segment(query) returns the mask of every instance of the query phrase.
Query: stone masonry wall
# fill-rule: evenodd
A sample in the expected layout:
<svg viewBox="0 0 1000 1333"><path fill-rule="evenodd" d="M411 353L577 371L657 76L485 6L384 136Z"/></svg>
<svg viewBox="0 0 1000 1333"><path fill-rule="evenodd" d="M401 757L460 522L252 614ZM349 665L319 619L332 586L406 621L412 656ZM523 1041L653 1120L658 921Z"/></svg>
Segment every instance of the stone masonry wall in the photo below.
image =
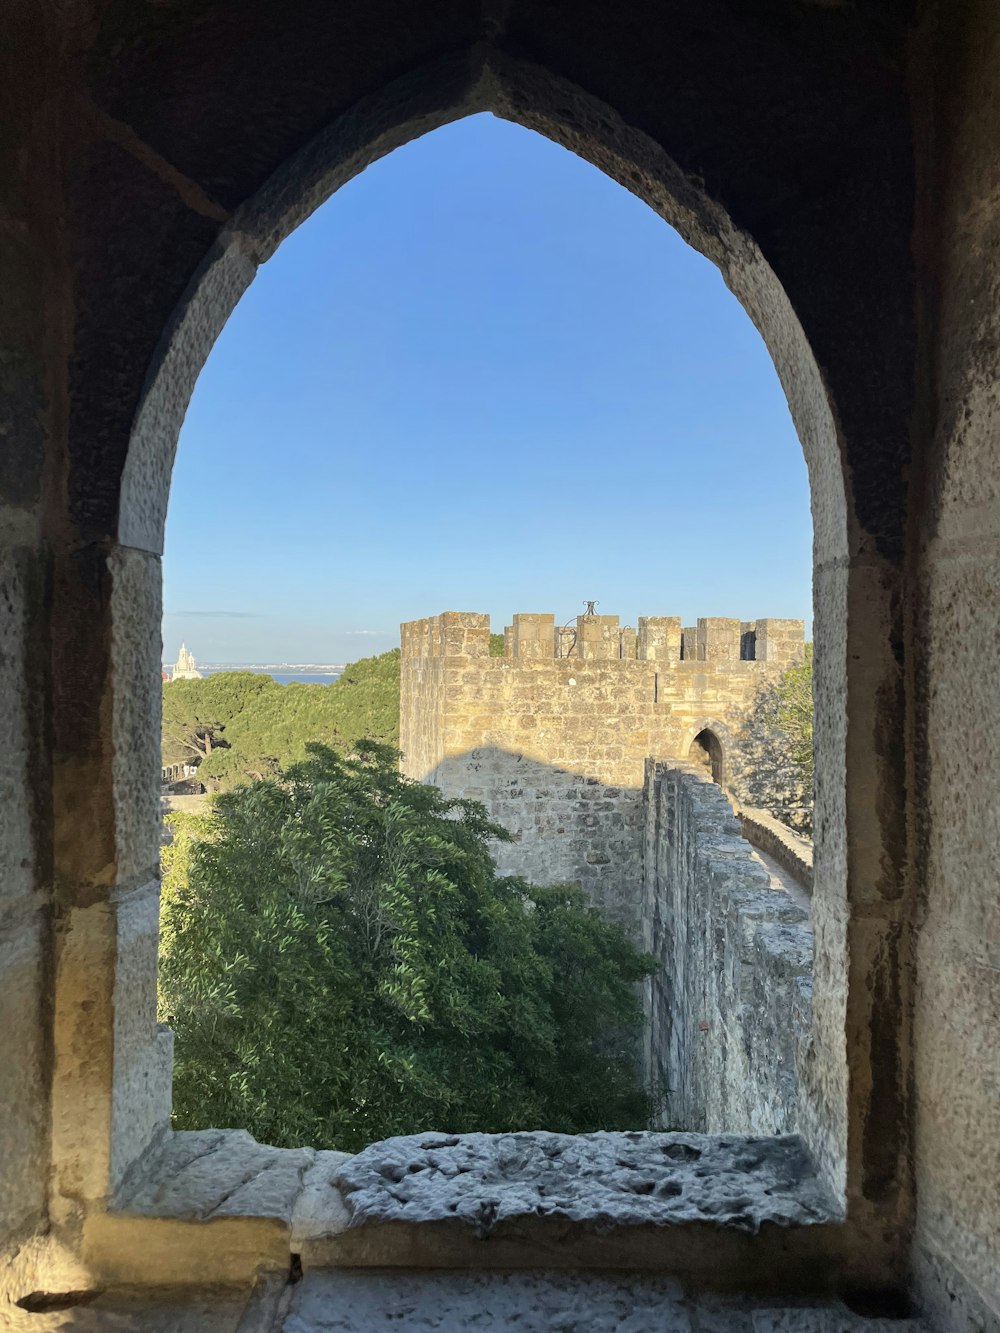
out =
<svg viewBox="0 0 1000 1333"><path fill-rule="evenodd" d="M661 1104L660 1123L693 1130L761 1135L792 1132L797 1128L799 1060L810 1033L812 989L812 932L806 911L784 890L772 887L771 876L740 834L740 825L722 790L700 771L649 761L646 772L642 944L661 964L647 985L647 1068Z"/></svg>
<svg viewBox="0 0 1000 1333"><path fill-rule="evenodd" d="M481 613L449 612L401 626L401 744L404 773L453 795L480 799L516 840L497 849L500 870L542 883L579 882L608 913L636 932L642 867L642 792L646 757L685 759L696 734L708 727L719 741L725 764L733 760L733 733L761 687L803 656L803 622L771 619L747 622L704 618L686 636L684 658L678 617L640 617L638 631L620 627L616 616L581 616L568 634L556 626L553 615L516 615L506 633L506 656L489 657L490 617Z"/></svg>

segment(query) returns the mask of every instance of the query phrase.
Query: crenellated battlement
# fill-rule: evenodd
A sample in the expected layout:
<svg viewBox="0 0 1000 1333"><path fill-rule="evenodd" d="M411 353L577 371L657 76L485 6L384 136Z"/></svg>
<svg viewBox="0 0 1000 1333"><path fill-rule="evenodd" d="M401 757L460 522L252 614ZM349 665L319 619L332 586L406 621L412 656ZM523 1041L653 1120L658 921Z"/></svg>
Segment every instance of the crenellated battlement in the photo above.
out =
<svg viewBox="0 0 1000 1333"><path fill-rule="evenodd" d="M578 881L620 921L634 924L634 885L641 876L641 798L646 757L699 762L725 781L738 747L736 738L761 689L804 656L804 625L798 620L703 618L685 629L677 616L642 616L634 629L612 615L584 615L560 626L552 613L518 613L504 632L504 656L490 656L490 617L482 612L446 612L401 626L401 747L406 775L437 785L449 795L479 799L516 839L496 849L502 871L542 882Z"/></svg>
<svg viewBox="0 0 1000 1333"><path fill-rule="evenodd" d="M695 626L683 627L677 616L640 616L637 628L621 625L617 615L582 615L566 625L557 625L553 613L517 613L504 631L507 660L574 659L585 661L640 661L664 663L712 662L718 665L744 661L773 662L787 666L804 660L804 621L767 617L749 621L720 617L699 618ZM490 616L472 612L447 612L401 625L401 645L403 658L463 656L473 658L489 658Z"/></svg>
<svg viewBox="0 0 1000 1333"><path fill-rule="evenodd" d="M400 624L402 658L420 658L461 656L473 658L489 656L490 618L488 614L469 612L445 612L440 614Z"/></svg>

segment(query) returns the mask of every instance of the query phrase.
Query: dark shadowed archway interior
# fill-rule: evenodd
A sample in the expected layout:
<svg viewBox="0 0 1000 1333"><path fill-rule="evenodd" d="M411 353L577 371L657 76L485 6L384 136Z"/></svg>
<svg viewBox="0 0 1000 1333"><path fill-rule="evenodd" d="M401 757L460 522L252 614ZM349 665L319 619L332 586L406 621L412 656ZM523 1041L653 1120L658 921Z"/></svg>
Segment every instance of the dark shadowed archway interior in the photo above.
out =
<svg viewBox="0 0 1000 1333"><path fill-rule="evenodd" d="M723 784L725 777L724 758L721 742L712 730L705 728L694 737L689 748L688 757L691 762L705 769L716 783Z"/></svg>

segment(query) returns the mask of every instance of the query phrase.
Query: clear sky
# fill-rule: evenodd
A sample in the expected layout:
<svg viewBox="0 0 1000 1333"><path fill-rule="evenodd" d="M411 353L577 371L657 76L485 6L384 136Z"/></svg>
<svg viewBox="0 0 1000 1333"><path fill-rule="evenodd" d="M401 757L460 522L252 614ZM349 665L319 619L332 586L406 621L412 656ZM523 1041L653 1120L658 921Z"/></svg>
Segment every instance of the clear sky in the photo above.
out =
<svg viewBox="0 0 1000 1333"><path fill-rule="evenodd" d="M165 567L164 657L172 662L182 637L202 661L339 662L396 645L399 621L448 610L489 611L499 631L515 611L552 611L561 622L581 612L584 597L631 624L641 615L810 616L810 522L805 464L778 380L762 340L716 270L642 203L586 163L530 131L482 114L434 132L378 162L332 197L265 265L223 331L200 377L181 436L168 521Z"/></svg>

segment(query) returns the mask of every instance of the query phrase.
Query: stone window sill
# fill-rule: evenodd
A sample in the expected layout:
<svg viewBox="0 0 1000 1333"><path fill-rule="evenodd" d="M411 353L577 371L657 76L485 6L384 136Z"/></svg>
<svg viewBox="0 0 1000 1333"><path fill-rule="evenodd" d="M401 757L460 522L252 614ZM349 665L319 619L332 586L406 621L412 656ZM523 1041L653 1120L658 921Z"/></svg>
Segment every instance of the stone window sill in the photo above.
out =
<svg viewBox="0 0 1000 1333"><path fill-rule="evenodd" d="M841 1219L834 1197L819 1178L798 1135L763 1138L644 1132L562 1135L539 1131L498 1135L429 1133L380 1141L356 1155L307 1149L285 1150L259 1145L244 1131L171 1133L126 1181L108 1212L90 1219L86 1238L90 1261L115 1282L242 1281L261 1268L287 1269L294 1254L305 1267L538 1267L669 1268L678 1277L727 1285L727 1269L734 1283L765 1285L791 1254L821 1262L838 1248L828 1232Z"/></svg>

